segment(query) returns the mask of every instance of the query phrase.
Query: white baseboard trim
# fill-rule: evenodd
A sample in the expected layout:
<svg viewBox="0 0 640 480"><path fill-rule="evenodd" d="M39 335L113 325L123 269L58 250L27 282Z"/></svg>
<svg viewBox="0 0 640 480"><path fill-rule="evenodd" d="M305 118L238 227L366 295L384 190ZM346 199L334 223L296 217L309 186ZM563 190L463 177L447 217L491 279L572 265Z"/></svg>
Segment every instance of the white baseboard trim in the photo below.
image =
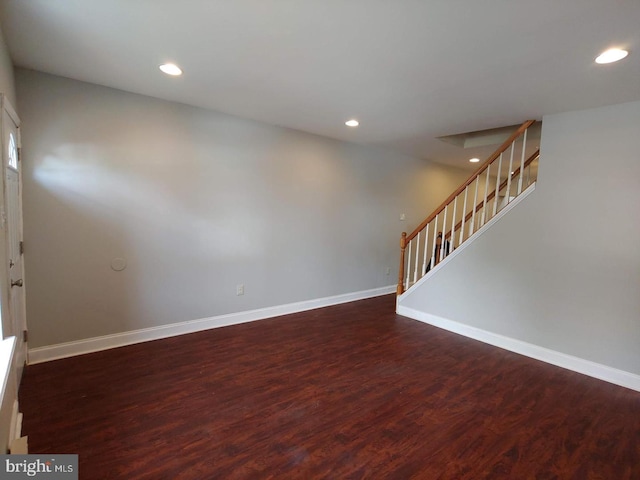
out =
<svg viewBox="0 0 640 480"><path fill-rule="evenodd" d="M29 364L35 364L119 347L154 340L259 320L365 299L396 292L396 285L383 287L282 305L222 315L189 321L108 335L37 348L29 349Z"/></svg>
<svg viewBox="0 0 640 480"><path fill-rule="evenodd" d="M398 306L396 312L400 315L405 316L494 346L551 364L611 383L640 392L640 376L635 374L549 349L467 325L403 306Z"/></svg>

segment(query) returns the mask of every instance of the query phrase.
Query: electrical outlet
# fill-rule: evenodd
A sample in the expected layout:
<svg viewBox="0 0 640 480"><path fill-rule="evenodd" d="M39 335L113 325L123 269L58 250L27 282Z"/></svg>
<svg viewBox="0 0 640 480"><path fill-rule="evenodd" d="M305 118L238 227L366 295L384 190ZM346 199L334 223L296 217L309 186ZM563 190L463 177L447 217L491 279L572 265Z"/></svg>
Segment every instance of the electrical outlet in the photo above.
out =
<svg viewBox="0 0 640 480"><path fill-rule="evenodd" d="M403 212L400 216L400 221L405 221L406 219L406 214L404 213Z"/></svg>
<svg viewBox="0 0 640 480"><path fill-rule="evenodd" d="M239 296L244 295L244 284L238 284L236 288L236 295Z"/></svg>
<svg viewBox="0 0 640 480"><path fill-rule="evenodd" d="M386 275L390 275L390 268L387 268L386 271Z"/></svg>

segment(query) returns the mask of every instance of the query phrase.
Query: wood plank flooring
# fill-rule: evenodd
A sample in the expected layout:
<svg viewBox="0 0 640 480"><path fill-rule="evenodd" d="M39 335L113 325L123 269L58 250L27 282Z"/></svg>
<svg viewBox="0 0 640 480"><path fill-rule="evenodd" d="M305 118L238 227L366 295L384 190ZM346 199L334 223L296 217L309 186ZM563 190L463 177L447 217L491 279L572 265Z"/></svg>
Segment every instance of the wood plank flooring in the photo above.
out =
<svg viewBox="0 0 640 480"><path fill-rule="evenodd" d="M19 395L24 416L23 434L29 434L30 453L79 453L81 479L449 479L640 479L640 394L496 348L393 314L395 297L386 296L308 312L157 341L27 367Z"/></svg>

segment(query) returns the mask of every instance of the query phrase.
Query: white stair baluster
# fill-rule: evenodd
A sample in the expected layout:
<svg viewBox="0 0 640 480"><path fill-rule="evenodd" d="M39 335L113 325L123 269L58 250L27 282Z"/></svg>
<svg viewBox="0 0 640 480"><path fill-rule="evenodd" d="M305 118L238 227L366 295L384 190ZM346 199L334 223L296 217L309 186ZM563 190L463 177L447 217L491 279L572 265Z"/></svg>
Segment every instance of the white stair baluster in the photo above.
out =
<svg viewBox="0 0 640 480"><path fill-rule="evenodd" d="M518 196L521 193L523 184L524 169L525 155L526 146L527 134L528 129L524 131L522 150L520 170L519 178L518 183L518 188L517 192Z"/></svg>
<svg viewBox="0 0 640 480"><path fill-rule="evenodd" d="M483 226L485 222L486 216L485 217L486 212L489 183L490 169L491 164L487 167L486 174L485 188L484 197L482 210L481 225L482 226Z"/></svg>
<svg viewBox="0 0 640 480"><path fill-rule="evenodd" d="M474 201L472 207L472 218L470 223L470 227L469 236L473 235L473 234L475 230L475 217L477 201L478 193L479 176L477 176L476 179L475 192L474 197Z"/></svg>
<svg viewBox="0 0 640 480"><path fill-rule="evenodd" d="M413 281L414 285L417 281L418 275L419 252L420 240L420 236L421 232L418 232L417 239L416 247L415 252L416 250L415 261L414 279Z"/></svg>
<svg viewBox="0 0 640 480"><path fill-rule="evenodd" d="M444 214L442 232L442 237L440 251L440 261L442 261L445 255L445 243L446 225L447 213L448 205L446 205L444 210Z"/></svg>
<svg viewBox="0 0 640 480"><path fill-rule="evenodd" d="M409 289L410 285L410 276L411 258L412 244L413 240L412 239L409 243L408 254L407 265L407 269L406 284L405 291Z"/></svg>
<svg viewBox="0 0 640 480"><path fill-rule="evenodd" d="M463 242L464 238L464 231L465 219L467 212L466 213L467 203L467 197L468 187L469 186L465 187L464 198L463 208L462 212L462 216L460 232L459 241L459 245Z"/></svg>
<svg viewBox="0 0 640 480"><path fill-rule="evenodd" d="M431 268L432 270L435 266L435 262L436 258L435 257L437 238L437 233L438 215L436 215L434 223L433 232L433 252L431 255Z"/></svg>
<svg viewBox="0 0 640 480"><path fill-rule="evenodd" d="M423 264L422 269L421 276L425 274L426 273L428 254L428 242L429 236L428 238L429 230L429 224L427 224L425 228L425 238L424 247Z"/></svg>
<svg viewBox="0 0 640 480"><path fill-rule="evenodd" d="M454 200L454 204L453 211L451 227L450 242L450 252L454 250L455 244L455 225L456 219L457 201L457 197L458 199L457 195Z"/></svg>
<svg viewBox="0 0 640 480"><path fill-rule="evenodd" d="M495 216L497 212L498 203L499 199L499 190L500 186L501 174L502 156L503 154L501 153L499 158L498 171L497 175L495 193L494 197L493 216Z"/></svg>
<svg viewBox="0 0 640 480"><path fill-rule="evenodd" d="M509 204L510 202L511 184L512 176L513 160L515 145L515 140L513 141L511 145L510 160L509 165L508 178L506 190L505 194L506 196L505 206Z"/></svg>

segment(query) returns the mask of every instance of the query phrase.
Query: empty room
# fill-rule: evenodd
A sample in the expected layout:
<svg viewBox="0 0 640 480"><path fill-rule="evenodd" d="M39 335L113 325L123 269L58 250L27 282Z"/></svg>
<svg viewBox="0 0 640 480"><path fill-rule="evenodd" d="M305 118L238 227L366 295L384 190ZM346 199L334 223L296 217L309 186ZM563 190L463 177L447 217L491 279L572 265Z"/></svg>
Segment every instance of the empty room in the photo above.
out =
<svg viewBox="0 0 640 480"><path fill-rule="evenodd" d="M640 3L634 0L448 1L136 0L0 0L0 93L4 171L0 201L0 478L110 479L639 479L640 471Z"/></svg>

